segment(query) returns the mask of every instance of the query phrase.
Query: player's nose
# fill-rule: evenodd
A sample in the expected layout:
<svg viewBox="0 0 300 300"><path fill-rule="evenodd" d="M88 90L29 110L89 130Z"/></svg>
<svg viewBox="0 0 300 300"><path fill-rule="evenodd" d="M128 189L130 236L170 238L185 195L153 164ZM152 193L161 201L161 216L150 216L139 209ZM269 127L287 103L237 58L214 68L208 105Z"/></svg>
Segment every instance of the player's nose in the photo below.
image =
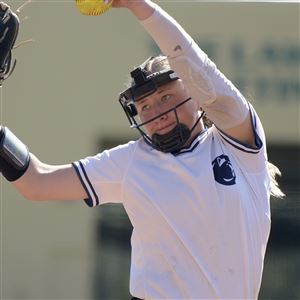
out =
<svg viewBox="0 0 300 300"><path fill-rule="evenodd" d="M159 120L164 120L168 118L167 113L165 114L163 113L167 110L161 105L159 104L161 103L156 103L154 106L154 112L155 116L157 116Z"/></svg>
<svg viewBox="0 0 300 300"><path fill-rule="evenodd" d="M164 113L162 110L158 109L157 109L155 113L155 115L157 118L155 120L156 123L166 122L164 121L168 120L168 113Z"/></svg>

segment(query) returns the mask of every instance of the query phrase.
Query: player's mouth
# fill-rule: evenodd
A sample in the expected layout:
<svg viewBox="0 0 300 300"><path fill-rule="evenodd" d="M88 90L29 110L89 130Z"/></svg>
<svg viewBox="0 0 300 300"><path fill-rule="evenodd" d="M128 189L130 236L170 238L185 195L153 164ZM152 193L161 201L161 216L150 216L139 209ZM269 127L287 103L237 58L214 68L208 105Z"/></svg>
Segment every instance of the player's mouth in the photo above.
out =
<svg viewBox="0 0 300 300"><path fill-rule="evenodd" d="M176 123L172 123L168 125L166 125L155 131L156 134L158 134L162 135L167 133L171 131L176 125Z"/></svg>

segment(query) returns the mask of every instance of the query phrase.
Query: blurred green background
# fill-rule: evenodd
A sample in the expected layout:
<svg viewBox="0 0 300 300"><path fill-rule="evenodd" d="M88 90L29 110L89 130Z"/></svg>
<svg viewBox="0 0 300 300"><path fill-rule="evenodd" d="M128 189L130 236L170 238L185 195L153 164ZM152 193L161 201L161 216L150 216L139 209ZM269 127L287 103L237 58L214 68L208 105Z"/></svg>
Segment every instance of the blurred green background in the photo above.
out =
<svg viewBox="0 0 300 300"><path fill-rule="evenodd" d="M32 38L34 42L16 49L13 54L17 59L17 66L12 76L3 86L1 100L1 122L15 132L42 161L54 164L68 163L138 137L129 128L127 120L118 103L118 93L125 88L130 70L158 50L156 46L135 19L125 10L111 10L100 17L85 17L78 12L73 1L34 1L21 12L22 20L18 42ZM300 299L300 156L300 85L299 4L267 3L226 3L187 1L160 1L159 4L178 20L215 62L224 74L231 79L254 105L263 123L267 138L269 159L279 167L283 174L279 182L287 196L285 200L271 200L272 216L272 228L267 251L260 299ZM128 285L130 262L130 243L131 227L121 205L108 205L89 210L82 201L49 202L37 203L25 200L1 177L0 190L1 235L0 260L0 299L129 299ZM24 2L8 1L12 8L16 9Z"/></svg>

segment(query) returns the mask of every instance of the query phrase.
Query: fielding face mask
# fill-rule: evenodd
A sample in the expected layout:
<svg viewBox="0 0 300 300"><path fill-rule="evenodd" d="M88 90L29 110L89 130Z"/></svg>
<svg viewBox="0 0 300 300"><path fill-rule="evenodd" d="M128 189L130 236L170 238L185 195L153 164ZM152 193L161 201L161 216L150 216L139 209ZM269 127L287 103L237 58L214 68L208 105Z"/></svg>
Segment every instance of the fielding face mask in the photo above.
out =
<svg viewBox="0 0 300 300"><path fill-rule="evenodd" d="M173 70L162 71L153 73L147 76L145 71L140 66L131 72L131 76L135 83L129 88L121 93L119 97L119 101L126 114L127 117L130 123L130 127L138 130L147 144L151 146L155 149L166 153L170 152L175 153L179 151L187 142L191 136L192 132L204 114L202 113L199 117L191 129L190 129L184 124L180 123L177 113L177 108L189 101L191 98L184 100L170 109L145 122L138 123L136 119L137 115L137 110L134 104L142 99L151 95L156 92L158 88L179 78ZM155 133L151 137L141 128L144 126L170 112L174 112L177 123L175 127L167 133L162 135Z"/></svg>

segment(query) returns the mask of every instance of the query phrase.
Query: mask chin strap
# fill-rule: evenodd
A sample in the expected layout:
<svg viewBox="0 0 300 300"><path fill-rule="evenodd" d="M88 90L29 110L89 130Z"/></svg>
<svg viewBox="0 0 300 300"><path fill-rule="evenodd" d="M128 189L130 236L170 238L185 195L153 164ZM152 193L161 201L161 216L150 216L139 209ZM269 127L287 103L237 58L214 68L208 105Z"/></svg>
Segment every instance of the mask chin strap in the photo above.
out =
<svg viewBox="0 0 300 300"><path fill-rule="evenodd" d="M195 128L204 115L205 113L203 110L193 126L190 130L190 133L192 133Z"/></svg>
<svg viewBox="0 0 300 300"><path fill-rule="evenodd" d="M190 138L192 134L192 133L203 116L205 112L202 112L191 129L188 128L185 124L179 123L179 121L176 110L175 109L175 113L177 121L177 125L168 133L164 135L160 135L159 137L161 141L164 145L162 150L161 151L174 154L178 153L183 148ZM155 142L154 135L153 137L152 135L152 139L155 144Z"/></svg>

